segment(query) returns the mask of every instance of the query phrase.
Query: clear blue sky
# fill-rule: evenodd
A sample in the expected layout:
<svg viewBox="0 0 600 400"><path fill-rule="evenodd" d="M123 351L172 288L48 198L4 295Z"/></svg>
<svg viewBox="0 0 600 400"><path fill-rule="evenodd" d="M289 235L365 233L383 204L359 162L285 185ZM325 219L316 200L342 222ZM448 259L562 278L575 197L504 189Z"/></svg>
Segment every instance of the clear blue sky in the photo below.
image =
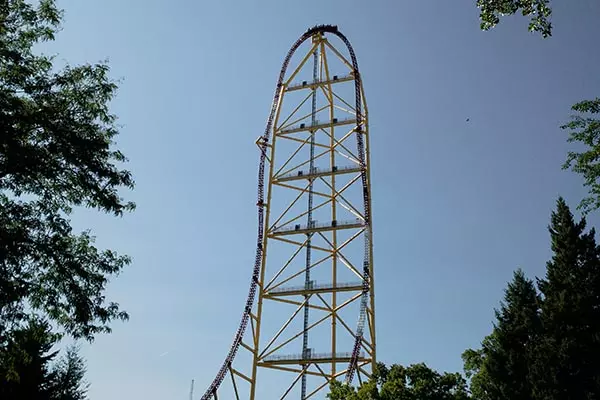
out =
<svg viewBox="0 0 600 400"><path fill-rule="evenodd" d="M584 193L579 177L559 169L569 148L559 125L568 119L572 102L600 95L599 66L600 4L591 0L555 0L554 37L547 41L527 32L524 18L508 18L493 32L479 32L475 1L259 1L107 0L102 2L62 1L67 21L52 50L73 64L110 58L113 77L124 78L113 109L123 127L118 144L129 157L138 187L128 196L139 204L137 212L121 220L86 212L75 216L77 228L92 227L100 245L131 254L135 262L110 286L109 295L132 314L128 324L115 323L113 333L82 349L88 360L91 399L186 399L191 378L196 378L199 393L210 380L225 355L239 321L253 261L256 226L255 188L258 153L254 141L263 129L280 63L289 47L306 28L318 23L336 23L352 42L359 58L370 112L379 358L385 362L410 363L424 361L438 370L461 371L460 352L477 345L490 330L494 310L514 269L522 266L529 276L541 275L550 253L546 227L557 196L561 193L573 207Z"/></svg>

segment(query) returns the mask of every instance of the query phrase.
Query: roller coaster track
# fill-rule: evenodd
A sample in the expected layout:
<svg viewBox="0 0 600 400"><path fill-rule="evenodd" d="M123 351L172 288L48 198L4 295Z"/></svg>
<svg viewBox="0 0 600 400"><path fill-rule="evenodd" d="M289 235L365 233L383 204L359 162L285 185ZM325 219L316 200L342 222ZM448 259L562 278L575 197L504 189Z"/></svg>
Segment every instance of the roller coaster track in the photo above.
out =
<svg viewBox="0 0 600 400"><path fill-rule="evenodd" d="M248 295L240 323L229 351L214 379L201 398L203 400L216 399L218 389L227 375L231 370L231 366L237 354L248 326L259 283L260 272L264 249L265 233L265 166L268 159L267 151L280 98L282 94L282 88L290 60L296 51L303 43L314 35L320 33L328 33L336 36L346 45L350 58L354 82L356 123L355 127L358 163L362 182L362 198L364 205L364 233L365 246L363 266L362 287L359 318L354 336L355 340L348 367L345 376L345 382L351 383L356 372L359 358L365 323L369 296L371 275L370 262L371 219L370 195L368 187L367 164L363 131L364 125L362 107L362 84L356 56L353 48L348 39L333 25L318 25L307 30L292 46L286 56L282 65L264 132L257 142L260 150L258 173L257 205L258 223L255 258Z"/></svg>

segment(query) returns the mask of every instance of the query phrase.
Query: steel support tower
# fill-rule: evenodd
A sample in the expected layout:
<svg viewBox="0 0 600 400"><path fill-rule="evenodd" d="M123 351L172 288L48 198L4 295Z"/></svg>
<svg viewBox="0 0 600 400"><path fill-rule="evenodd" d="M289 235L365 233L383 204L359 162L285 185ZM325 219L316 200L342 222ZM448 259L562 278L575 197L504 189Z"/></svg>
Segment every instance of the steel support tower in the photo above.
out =
<svg viewBox="0 0 600 400"><path fill-rule="evenodd" d="M264 134L256 142L260 150L258 185L258 233L257 248L250 289L240 325L228 355L201 399L324 399L332 380L344 380L350 384L355 376L359 383L369 377L376 362L375 319L368 115L362 82L355 54L348 40L335 26L323 25L311 28L296 41L284 60Z"/></svg>

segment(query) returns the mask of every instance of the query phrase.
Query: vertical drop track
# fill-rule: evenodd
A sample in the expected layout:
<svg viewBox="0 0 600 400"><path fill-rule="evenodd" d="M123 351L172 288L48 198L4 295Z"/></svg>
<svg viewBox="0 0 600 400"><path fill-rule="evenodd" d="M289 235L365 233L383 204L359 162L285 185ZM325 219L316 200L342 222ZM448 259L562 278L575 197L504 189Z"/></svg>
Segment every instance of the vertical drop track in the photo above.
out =
<svg viewBox="0 0 600 400"><path fill-rule="evenodd" d="M303 328L303 342L302 353L305 357L309 356L309 348L308 344L309 330L310 294L306 294L305 298ZM305 289L308 290L311 284L310 269L312 262L311 252L312 232L307 232L306 253L305 276ZM314 195L313 190L314 179L309 177L308 201L307 226L312 226L313 222L313 200ZM315 130L311 128L310 135L310 145L309 168L309 173L313 171L315 166ZM312 90L311 119L311 124L313 127L316 123L317 101L317 89L315 85ZM317 48L313 53L313 82L317 82L318 76L319 52ZM301 400L305 400L307 387L307 375L303 374L301 380Z"/></svg>

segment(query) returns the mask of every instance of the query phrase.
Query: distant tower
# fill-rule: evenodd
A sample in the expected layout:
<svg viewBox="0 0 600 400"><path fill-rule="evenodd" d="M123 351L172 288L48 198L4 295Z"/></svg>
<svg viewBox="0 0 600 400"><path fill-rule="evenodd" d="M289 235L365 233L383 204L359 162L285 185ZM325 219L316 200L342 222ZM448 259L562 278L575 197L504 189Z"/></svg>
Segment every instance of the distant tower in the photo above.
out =
<svg viewBox="0 0 600 400"><path fill-rule="evenodd" d="M189 396L189 400L193 400L194 384L194 379L192 379L191 384L190 392Z"/></svg>
<svg viewBox="0 0 600 400"><path fill-rule="evenodd" d="M264 134L257 141L260 151L258 186L258 232L257 249L249 293L240 325L231 348L215 378L201 399L267 400L276 399L324 399L332 380L343 380L350 383L355 375L360 383L369 377L376 362L375 319L368 113L361 78L355 53L347 38L335 26L325 25L311 28L296 41L284 60Z"/></svg>

